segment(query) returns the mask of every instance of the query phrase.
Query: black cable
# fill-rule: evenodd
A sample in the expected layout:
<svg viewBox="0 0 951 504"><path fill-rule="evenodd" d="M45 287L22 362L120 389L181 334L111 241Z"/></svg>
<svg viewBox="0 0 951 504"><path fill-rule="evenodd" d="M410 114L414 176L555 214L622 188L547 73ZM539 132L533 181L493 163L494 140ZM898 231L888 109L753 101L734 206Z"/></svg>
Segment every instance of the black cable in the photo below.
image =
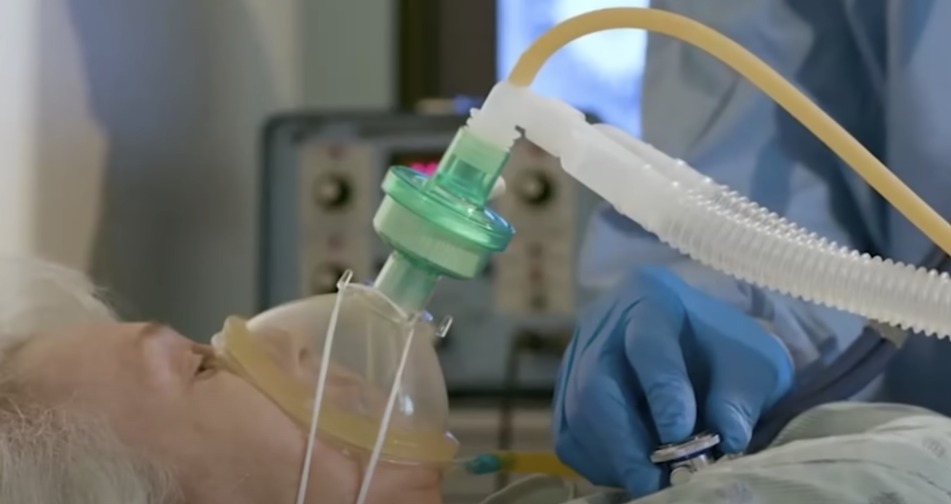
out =
<svg viewBox="0 0 951 504"><path fill-rule="evenodd" d="M826 403L845 400L860 392L885 371L892 358L898 353L899 349L891 342L881 337L875 329L866 327L859 339L847 349L844 361L832 363L831 373L823 373L837 379L815 380L816 384L802 388L806 393L795 392L783 399L762 417L757 424L746 453L755 453L766 448L795 417L808 410Z"/></svg>
<svg viewBox="0 0 951 504"><path fill-rule="evenodd" d="M527 335L519 332L513 339L509 347L503 378L503 393L499 406L499 425L497 435L497 450L502 451L510 450L513 442L514 403L518 393L521 350ZM509 474L505 472L496 473L495 491L497 492L508 486L510 479Z"/></svg>
<svg viewBox="0 0 951 504"><path fill-rule="evenodd" d="M519 373L522 354L551 355L559 358L565 351L570 341L570 332L563 334L559 333L544 335L532 332L521 332L514 337L509 349L503 380L503 393L499 407L500 417L497 441L497 449L501 451L511 450L514 439L514 417L515 403L520 395ZM509 474L504 472L496 474L496 492L508 486L510 480Z"/></svg>
<svg viewBox="0 0 951 504"><path fill-rule="evenodd" d="M874 380L885 373L891 361L901 349L895 343L884 338L877 328L867 324L857 339L831 364L810 381L796 387L760 419L755 428L746 452L755 453L767 447L790 421L800 414L807 410L825 403L850 399L867 387ZM935 248L922 264L925 268L942 271L947 271L951 259L939 248Z"/></svg>

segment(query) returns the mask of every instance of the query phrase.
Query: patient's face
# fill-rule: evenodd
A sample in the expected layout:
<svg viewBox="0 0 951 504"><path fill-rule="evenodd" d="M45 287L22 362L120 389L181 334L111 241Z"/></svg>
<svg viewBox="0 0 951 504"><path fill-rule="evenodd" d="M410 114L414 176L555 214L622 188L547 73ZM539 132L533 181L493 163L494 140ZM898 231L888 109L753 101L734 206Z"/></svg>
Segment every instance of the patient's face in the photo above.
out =
<svg viewBox="0 0 951 504"><path fill-rule="evenodd" d="M19 362L42 398L73 408L105 415L122 439L176 469L189 504L222 503L292 503L296 493L306 442L304 434L282 411L249 384L232 374L204 366L212 352L208 347L195 344L168 327L151 324L115 323L77 327L27 345ZM337 449L318 441L315 447L307 502L317 504L350 504L356 499L365 463L346 456ZM428 468L380 464L375 473L369 502L410 502L425 504L439 503L439 474Z"/></svg>

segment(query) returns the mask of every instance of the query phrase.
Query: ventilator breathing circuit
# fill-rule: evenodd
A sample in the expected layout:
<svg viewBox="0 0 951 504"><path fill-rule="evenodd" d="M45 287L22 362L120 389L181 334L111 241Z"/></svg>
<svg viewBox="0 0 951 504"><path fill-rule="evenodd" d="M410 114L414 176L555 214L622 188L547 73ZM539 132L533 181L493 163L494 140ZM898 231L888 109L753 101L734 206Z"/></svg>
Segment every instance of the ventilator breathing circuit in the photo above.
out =
<svg viewBox="0 0 951 504"><path fill-rule="evenodd" d="M383 183L385 197L373 221L377 232L394 250L373 286L408 313L422 311L441 276L470 280L480 273L492 254L505 250L515 230L485 205L515 142L521 135L557 158L568 173L667 244L703 264L751 284L852 313L888 325L945 338L951 336L951 280L948 275L865 254L837 245L771 212L647 144L616 129L600 128L588 124L581 112L553 98L537 95L527 88L552 53L579 37L604 30L628 28L642 29L670 36L705 50L750 80L816 135L909 220L947 253L951 253L951 226L829 116L781 76L746 49L703 24L670 12L638 8L612 8L587 13L563 22L545 33L522 55L507 80L496 84L481 109L473 109L466 125L460 129L431 178L399 165L391 168ZM550 453L541 466L552 464Z"/></svg>
<svg viewBox="0 0 951 504"><path fill-rule="evenodd" d="M607 29L638 28L665 34L704 49L749 79L811 130L908 219L945 251L951 253L951 226L830 117L756 56L711 28L677 14L652 9L618 8L590 12L563 22L544 34L522 55L508 79L496 85L481 109L474 109L466 125L457 134L432 179L398 166L391 170L383 185L387 195L374 220L375 228L395 250L374 285L407 310L422 308L440 275L471 279L481 270L491 254L505 249L515 231L484 204L506 161L514 141L521 135L559 159L567 172L667 244L698 261L746 282L891 325L941 337L951 337L951 280L947 275L864 254L832 243L788 221L633 137L618 138L588 124L581 112L553 98L537 95L527 88L552 53L579 37Z"/></svg>

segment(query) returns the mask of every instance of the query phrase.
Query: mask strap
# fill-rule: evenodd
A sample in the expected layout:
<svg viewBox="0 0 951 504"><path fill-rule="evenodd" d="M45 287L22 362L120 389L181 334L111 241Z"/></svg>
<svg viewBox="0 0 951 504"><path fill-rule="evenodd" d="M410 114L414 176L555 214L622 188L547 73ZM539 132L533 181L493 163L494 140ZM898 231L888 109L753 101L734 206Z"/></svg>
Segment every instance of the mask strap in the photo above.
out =
<svg viewBox="0 0 951 504"><path fill-rule="evenodd" d="M400 385L407 361L409 352L414 338L416 325L416 316L410 319L410 330L401 355L400 360L389 395L387 405L382 419L373 450L362 481L356 504L364 504L368 496L371 482L380 457L397 396L400 390Z"/></svg>
<svg viewBox="0 0 951 504"><path fill-rule="evenodd" d="M308 486L318 422L323 396L325 390L333 341L335 334L341 302L344 296L344 292L354 274L348 269L337 283L338 291L331 314L326 334L315 396L306 446L306 452L297 496L296 504L304 504L304 500Z"/></svg>

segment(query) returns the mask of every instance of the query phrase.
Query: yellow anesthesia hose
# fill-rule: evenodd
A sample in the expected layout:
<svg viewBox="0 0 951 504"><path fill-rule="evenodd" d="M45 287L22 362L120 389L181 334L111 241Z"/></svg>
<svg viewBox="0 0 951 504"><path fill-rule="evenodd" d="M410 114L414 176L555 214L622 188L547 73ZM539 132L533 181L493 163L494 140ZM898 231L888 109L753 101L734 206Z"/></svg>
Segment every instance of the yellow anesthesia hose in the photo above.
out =
<svg viewBox="0 0 951 504"><path fill-rule="evenodd" d="M514 85L528 87L546 61L559 49L582 36L605 30L624 28L642 29L673 37L705 50L741 74L763 91L810 130L921 231L947 254L951 255L951 225L929 206L835 121L778 73L740 45L709 27L680 15L661 10L638 8L612 8L590 12L567 20L552 28L535 41L521 56L507 79Z"/></svg>

